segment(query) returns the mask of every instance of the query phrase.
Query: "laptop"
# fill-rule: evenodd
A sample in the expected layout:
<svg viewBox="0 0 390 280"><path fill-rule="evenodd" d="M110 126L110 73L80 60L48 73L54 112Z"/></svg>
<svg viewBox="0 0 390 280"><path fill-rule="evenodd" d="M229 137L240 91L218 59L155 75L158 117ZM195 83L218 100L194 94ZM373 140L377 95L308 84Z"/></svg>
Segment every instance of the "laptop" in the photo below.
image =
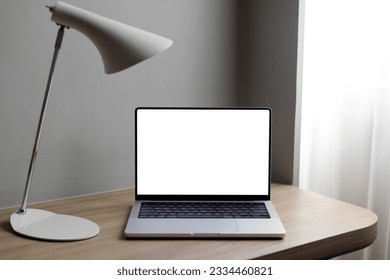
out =
<svg viewBox="0 0 390 280"><path fill-rule="evenodd" d="M159 108L143 107L135 109L135 202L131 210L125 230L125 236L129 238L283 238L286 232L270 199L271 119L271 110L267 108Z"/></svg>

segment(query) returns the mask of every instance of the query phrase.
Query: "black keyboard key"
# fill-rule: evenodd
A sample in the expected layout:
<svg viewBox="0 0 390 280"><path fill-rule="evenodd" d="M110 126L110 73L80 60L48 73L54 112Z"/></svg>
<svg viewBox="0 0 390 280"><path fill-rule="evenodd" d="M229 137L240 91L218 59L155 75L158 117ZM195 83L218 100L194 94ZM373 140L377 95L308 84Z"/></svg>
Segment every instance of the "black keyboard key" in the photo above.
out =
<svg viewBox="0 0 390 280"><path fill-rule="evenodd" d="M238 218L242 219L265 218L271 218L264 203L242 202L163 202L143 202L141 205L141 209L138 217L141 218Z"/></svg>

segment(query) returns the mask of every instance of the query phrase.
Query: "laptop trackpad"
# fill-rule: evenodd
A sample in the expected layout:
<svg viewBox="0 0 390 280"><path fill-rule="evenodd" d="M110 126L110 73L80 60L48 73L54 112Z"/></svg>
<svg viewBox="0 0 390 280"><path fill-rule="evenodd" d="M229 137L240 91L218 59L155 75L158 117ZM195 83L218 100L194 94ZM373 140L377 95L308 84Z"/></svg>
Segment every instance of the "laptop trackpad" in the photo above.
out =
<svg viewBox="0 0 390 280"><path fill-rule="evenodd" d="M233 220L209 219L178 219L174 221L173 226L175 233L189 233L194 235L211 234L230 233L234 233L238 232L238 227L236 221L232 219Z"/></svg>

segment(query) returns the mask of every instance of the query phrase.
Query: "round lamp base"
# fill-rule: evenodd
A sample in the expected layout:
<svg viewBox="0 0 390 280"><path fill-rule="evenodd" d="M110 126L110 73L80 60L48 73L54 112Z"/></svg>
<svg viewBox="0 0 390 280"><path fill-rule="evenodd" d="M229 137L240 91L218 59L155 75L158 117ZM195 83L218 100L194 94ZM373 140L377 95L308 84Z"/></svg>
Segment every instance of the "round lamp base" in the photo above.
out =
<svg viewBox="0 0 390 280"><path fill-rule="evenodd" d="M73 216L58 214L43 210L37 209L28 209L23 213L13 213L10 219L11 225L15 232L28 237L45 240L56 241L74 241L88 239L96 236L99 232L99 226L93 222L83 218Z"/></svg>

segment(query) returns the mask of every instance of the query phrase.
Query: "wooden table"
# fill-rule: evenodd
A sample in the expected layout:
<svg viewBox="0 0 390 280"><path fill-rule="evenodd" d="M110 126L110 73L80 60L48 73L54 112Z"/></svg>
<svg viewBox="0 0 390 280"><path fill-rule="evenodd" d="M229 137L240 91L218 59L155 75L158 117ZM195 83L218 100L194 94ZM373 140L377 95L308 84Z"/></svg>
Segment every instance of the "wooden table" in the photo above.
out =
<svg viewBox="0 0 390 280"><path fill-rule="evenodd" d="M144 259L327 259L363 248L371 244L376 239L377 221L377 216L369 210L292 186L273 184L272 189L272 200L286 229L287 233L284 239L276 240L253 239L247 240L183 240L164 240L160 239L148 240L133 240L125 238L123 232L134 197L134 189L129 189L56 201L34 205L34 208L40 208L64 214L76 215L93 220L101 227L101 231L97 237L88 240L73 242L53 242L41 241L25 238L15 234L9 224L9 215L17 209L5 209L0 211L0 259Z"/></svg>

